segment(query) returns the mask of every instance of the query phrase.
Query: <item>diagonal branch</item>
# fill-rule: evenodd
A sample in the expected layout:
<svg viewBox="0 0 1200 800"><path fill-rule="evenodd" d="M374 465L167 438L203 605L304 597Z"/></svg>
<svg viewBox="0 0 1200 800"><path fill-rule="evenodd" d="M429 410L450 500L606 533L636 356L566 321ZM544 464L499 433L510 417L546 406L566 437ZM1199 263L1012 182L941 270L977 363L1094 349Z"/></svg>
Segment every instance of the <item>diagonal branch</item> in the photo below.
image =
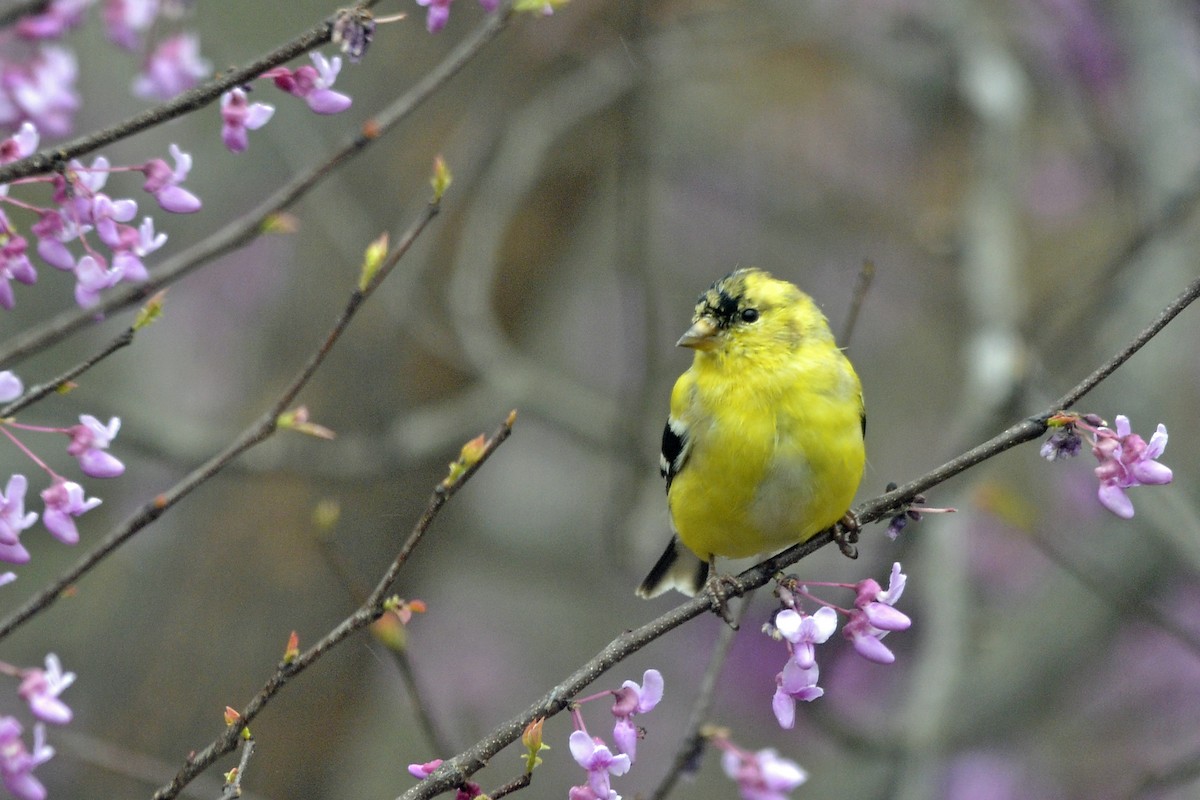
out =
<svg viewBox="0 0 1200 800"><path fill-rule="evenodd" d="M271 52L242 67L233 68L167 102L145 110L119 123L54 147L37 152L25 158L0 167L0 183L9 183L14 180L61 169L69 161L152 127L208 105L230 89L245 84L267 70L291 60L330 41L333 21L331 16ZM380 0L363 0L356 7L365 11Z"/></svg>
<svg viewBox="0 0 1200 800"><path fill-rule="evenodd" d="M273 697L294 677L309 667L323 655L351 635L371 624L384 613L387 593L415 548L421 541L440 511L449 500L511 434L516 415L514 410L486 442L478 458L454 481L443 481L432 493L426 509L416 523L400 551L369 596L355 612L340 623L314 645L290 663L281 663L253 699L241 711L239 721L229 727L203 750L189 757L184 766L170 783L155 792L154 800L172 800L193 779L222 756L234 750L242 737L242 729L263 710Z"/></svg>
<svg viewBox="0 0 1200 800"><path fill-rule="evenodd" d="M429 777L401 795L399 800L426 800L460 785L505 747L519 738L526 725L539 717L548 718L567 708L578 693L619 662L691 619L718 608L718 600L709 592L687 601L649 623L620 634L591 659L520 714L496 727L489 735L445 763ZM879 520L912 501L917 494L1019 444L1038 438L1048 430L1046 420L1058 411L1068 408L1137 352L1200 295L1200 277L1192 282L1131 342L1046 409L1014 425L998 435L898 489L859 505L854 512L862 524ZM776 573L834 541L833 527L752 567L722 585L726 597L740 596L769 582Z"/></svg>
<svg viewBox="0 0 1200 800"><path fill-rule="evenodd" d="M289 406L323 361L354 317L361 304L390 272L438 211L438 203L430 203L419 219L415 221L381 266L374 278L365 289L356 289L328 335L290 384L281 393L272 406L223 450L198 467L173 487L149 501L105 537L93 550L86 554L72 567L42 589L23 605L0 621L0 641L30 619L53 604L63 592L125 542L227 466L239 455L267 439L276 431L280 414Z"/></svg>
<svg viewBox="0 0 1200 800"><path fill-rule="evenodd" d="M402 122L431 95L457 73L506 27L512 16L511 3L505 3L482 22L475 32L460 43L433 69L365 126L363 131L354 136L323 162L279 188L256 207L197 244L165 261L152 271L147 282L107 294L97 307L64 311L43 325L8 339L0 353L0 363L9 366L51 346L93 323L98 316L107 316L136 304L159 289L170 284L199 267L250 243L261 233L263 225L271 216L292 206L337 169Z"/></svg>

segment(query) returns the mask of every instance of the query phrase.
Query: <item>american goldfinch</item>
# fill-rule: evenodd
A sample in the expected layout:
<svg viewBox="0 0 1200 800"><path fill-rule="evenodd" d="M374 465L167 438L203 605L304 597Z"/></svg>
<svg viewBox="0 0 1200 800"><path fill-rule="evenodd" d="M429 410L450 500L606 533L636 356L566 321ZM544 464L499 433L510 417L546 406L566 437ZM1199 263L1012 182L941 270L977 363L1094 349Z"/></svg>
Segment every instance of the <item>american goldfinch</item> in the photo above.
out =
<svg viewBox="0 0 1200 800"><path fill-rule="evenodd" d="M691 326L677 343L695 351L692 365L674 384L659 464L666 483L673 538L636 593L651 598L672 588L692 596L704 586L716 556L740 558L777 550L807 539L838 521L848 510L863 474L865 419L860 380L849 361L838 348L825 317L808 294L760 269L738 269L715 283L698 298Z"/></svg>

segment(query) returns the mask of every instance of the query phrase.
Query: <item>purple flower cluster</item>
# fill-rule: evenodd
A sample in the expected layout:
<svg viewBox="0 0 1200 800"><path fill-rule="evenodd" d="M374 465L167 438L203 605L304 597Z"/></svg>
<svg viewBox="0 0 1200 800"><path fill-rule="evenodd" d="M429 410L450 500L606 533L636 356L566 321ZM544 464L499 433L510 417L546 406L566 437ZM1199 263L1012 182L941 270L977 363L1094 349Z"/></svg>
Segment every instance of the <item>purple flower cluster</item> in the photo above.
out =
<svg viewBox="0 0 1200 800"><path fill-rule="evenodd" d="M162 247L168 236L155 230L154 219L147 215L137 227L129 224L137 214L138 204L132 198L114 197L104 192L110 173L140 171L147 177L142 188L154 197L162 209L175 213L190 213L200 209L200 201L180 185L190 171L191 157L172 144L170 150L176 166L172 169L160 158L135 166L114 167L101 155L88 167L73 159L62 174L30 179L25 183L48 182L53 186L52 205L40 206L8 196L8 186L0 186L0 307L11 309L16 304L11 281L29 285L37 281L37 272L29 256L29 239L9 219L3 206L37 217L26 228L36 242L35 250L40 260L52 267L75 274L75 301L84 308L96 305L103 291L123 281L142 282L149 277L142 259ZM35 152L40 138L34 124L25 121L17 133L0 143L0 163L8 163Z"/></svg>
<svg viewBox="0 0 1200 800"><path fill-rule="evenodd" d="M340 57L326 58L319 53L310 53L312 64L293 69L280 66L266 71L260 77L271 80L277 88L303 100L313 112L321 114L335 114L347 110L352 104L351 98L331 89L340 71L342 62ZM222 140L230 152L244 152L248 147L247 131L259 129L270 120L275 110L273 106L258 102L250 103L245 88L234 88L221 96Z"/></svg>
<svg viewBox="0 0 1200 800"><path fill-rule="evenodd" d="M1115 420L1115 431L1103 426L1097 429L1092 450L1099 463L1094 472L1100 482L1097 499L1111 512L1124 519L1134 517L1134 508L1126 493L1127 489L1141 485L1158 485L1170 483L1173 478L1172 470L1157 461L1164 451L1168 440L1167 428L1160 423L1148 443L1138 435L1133 433L1127 416L1118 415Z"/></svg>
<svg viewBox="0 0 1200 800"><path fill-rule="evenodd" d="M792 591L781 587L780 596L786 607L777 614L772 625L765 626L766 632L787 644L788 658L781 672L776 675L776 688L772 701L772 709L781 727L791 729L795 722L795 705L797 701L811 702L825 693L818 684L819 670L815 657L815 645L825 643L836 629L838 612L849 617L843 628L843 635L852 642L855 649L862 656L877 663L891 664L896 658L881 640L888 632L908 629L912 621L893 607L903 592L906 580L898 562L893 565L887 591L871 578L852 584L819 584L856 590L856 597L853 609L842 609L822 602L808 593L807 588L800 588L799 594L823 605L811 616L795 608L796 598Z"/></svg>
<svg viewBox="0 0 1200 800"><path fill-rule="evenodd" d="M621 800L610 784L611 777L625 775L636 759L636 744L644 732L632 722L633 715L650 712L662 700L664 683L661 674L656 669L645 670L641 686L627 679L619 690L602 693L577 701L572 713L576 728L569 738L570 750L577 764L587 771L586 783L570 788L569 800ZM608 696L616 697L611 711L616 721L613 732L618 752L614 754L602 738L590 736L586 730L578 707L584 703Z"/></svg>
<svg viewBox="0 0 1200 800"><path fill-rule="evenodd" d="M1167 428L1159 423L1149 442L1133 432L1128 417L1116 415L1115 429L1107 427L1095 414L1060 413L1049 420L1054 432L1040 449L1041 456L1051 462L1076 456L1082 449L1081 430L1089 434L1092 452L1099 463L1094 472L1099 481L1098 500L1105 508L1123 519L1133 518L1135 512L1126 490L1141 485L1162 485L1173 481L1173 470L1156 460L1164 453L1168 440Z"/></svg>
<svg viewBox="0 0 1200 800"><path fill-rule="evenodd" d="M73 53L55 42L85 22L88 10L97 0L51 0L42 11L22 18L14 27L16 37L0 46L0 128L14 129L28 120L47 136L58 137L69 135L80 100L75 85L79 69ZM182 16L180 0L101 0L101 16L106 38L116 46L131 53L149 53L133 83L134 95L148 99L165 100L193 87L211 73L211 65L199 55L198 41L193 34L176 30L170 22ZM148 40L152 33L158 40Z"/></svg>
<svg viewBox="0 0 1200 800"><path fill-rule="evenodd" d="M120 419L113 417L107 425L90 415L81 415L79 424L65 428L34 426L7 420L0 431L23 452L51 477L51 484L40 493L45 508L40 518L48 531L65 544L76 544L80 539L74 519L101 504L100 498L86 498L83 486L56 473L17 439L14 430L64 434L70 438L66 451L75 458L83 474L96 478L112 478L123 474L125 468L123 463L106 450L120 429ZM21 533L34 525L39 514L25 511L25 498L28 488L28 479L19 473L10 476L4 491L0 493L0 561L17 564L28 563L30 555L20 540ZM0 372L0 403L15 399L23 392L22 383L12 372Z"/></svg>
<svg viewBox="0 0 1200 800"><path fill-rule="evenodd" d="M663 678L657 670L645 670L642 685L626 680L620 689L602 692L576 701L571 710L575 728L569 738L569 748L574 760L588 773L585 782L568 790L570 800L620 800L620 796L611 788L611 778L628 772L635 759L636 743L644 732L631 721L635 715L649 713L660 701L663 694ZM615 754L602 738L588 735L579 709L585 703L610 697L615 698L612 713L616 720L613 735L618 750ZM534 734L528 728L523 739L531 749L531 769L538 763L537 752L542 749L541 724L538 720ZM435 759L425 763L408 765L409 772L417 778L426 779L443 764L442 760ZM479 792L476 786L474 793L459 791L459 800L466 800Z"/></svg>
<svg viewBox="0 0 1200 800"><path fill-rule="evenodd" d="M33 774L34 769L47 761L54 755L54 750L45 743L45 723L60 725L69 723L73 715L71 710L59 697L75 680L75 673L64 672L57 656L51 653L45 657L45 668L19 669L11 665L0 663L0 673L22 678L17 693L28 705L33 716L40 721L35 724L32 750L28 749L22 737L23 727L14 716L0 716L0 779L9 793L19 800L44 800L47 794L44 786Z"/></svg>
<svg viewBox="0 0 1200 800"><path fill-rule="evenodd" d="M807 773L793 761L780 757L774 749L765 749L753 752L741 748L724 736L712 737L713 744L722 750L722 767L727 776L736 782L743 800L786 800L787 793L804 783L808 777Z"/></svg>
<svg viewBox="0 0 1200 800"><path fill-rule="evenodd" d="M45 726L39 723L34 726L33 752L27 749L21 736L23 731L21 724L12 716L0 717L0 779L9 793L19 800L44 800L47 794L45 787L33 774L33 770L53 757L55 750L45 743Z"/></svg>

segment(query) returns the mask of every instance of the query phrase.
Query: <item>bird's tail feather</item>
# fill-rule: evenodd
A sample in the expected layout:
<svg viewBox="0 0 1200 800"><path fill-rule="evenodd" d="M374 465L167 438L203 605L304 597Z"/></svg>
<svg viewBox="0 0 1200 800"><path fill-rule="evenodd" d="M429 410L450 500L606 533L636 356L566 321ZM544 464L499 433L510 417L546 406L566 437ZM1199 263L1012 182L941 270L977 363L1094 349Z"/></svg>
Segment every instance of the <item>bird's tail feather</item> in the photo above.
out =
<svg viewBox="0 0 1200 800"><path fill-rule="evenodd" d="M694 596L703 588L707 580L709 569L709 564L681 545L677 537L673 536L669 545L635 593L642 598L653 598L671 589L675 589L688 596Z"/></svg>

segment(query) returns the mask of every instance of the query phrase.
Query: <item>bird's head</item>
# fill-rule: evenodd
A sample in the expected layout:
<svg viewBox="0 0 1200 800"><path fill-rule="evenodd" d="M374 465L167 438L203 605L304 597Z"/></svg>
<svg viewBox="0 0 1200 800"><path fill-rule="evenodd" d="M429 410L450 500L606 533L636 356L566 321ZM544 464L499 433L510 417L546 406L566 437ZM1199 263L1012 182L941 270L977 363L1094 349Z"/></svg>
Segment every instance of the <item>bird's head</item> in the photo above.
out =
<svg viewBox="0 0 1200 800"><path fill-rule="evenodd" d="M803 344L819 340L831 341L833 337L824 316L809 296L787 281L780 280L757 268L741 268L717 281L699 296L691 326L678 341L677 345L719 357L758 357L793 350Z"/></svg>

